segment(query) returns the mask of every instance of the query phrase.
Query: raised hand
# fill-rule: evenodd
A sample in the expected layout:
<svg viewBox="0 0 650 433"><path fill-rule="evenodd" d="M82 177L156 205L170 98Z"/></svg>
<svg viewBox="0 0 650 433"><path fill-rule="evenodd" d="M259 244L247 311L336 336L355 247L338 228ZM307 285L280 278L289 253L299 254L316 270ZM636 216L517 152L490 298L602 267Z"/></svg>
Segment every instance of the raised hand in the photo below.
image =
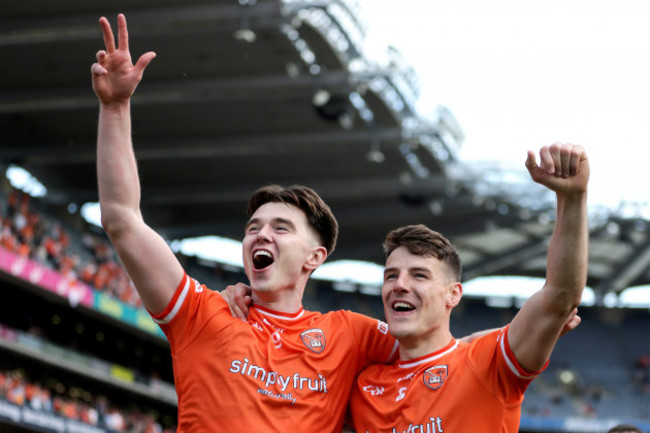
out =
<svg viewBox="0 0 650 433"><path fill-rule="evenodd" d="M533 180L556 192L567 193L582 193L586 192L589 175L589 167L587 155L583 147L578 145L558 143L549 146L545 146L540 149L540 165L537 165L536 158L534 152L528 151L526 166Z"/></svg>
<svg viewBox="0 0 650 433"><path fill-rule="evenodd" d="M98 51L96 55L97 61L91 68L93 89L102 104L109 105L113 103L123 103L129 100L142 78L144 70L156 55L152 50L139 57L137 63L133 66L129 50L126 17L122 14L118 14L118 39L116 48L115 39L109 22L105 17L101 17L99 21L102 29L105 46L105 50Z"/></svg>

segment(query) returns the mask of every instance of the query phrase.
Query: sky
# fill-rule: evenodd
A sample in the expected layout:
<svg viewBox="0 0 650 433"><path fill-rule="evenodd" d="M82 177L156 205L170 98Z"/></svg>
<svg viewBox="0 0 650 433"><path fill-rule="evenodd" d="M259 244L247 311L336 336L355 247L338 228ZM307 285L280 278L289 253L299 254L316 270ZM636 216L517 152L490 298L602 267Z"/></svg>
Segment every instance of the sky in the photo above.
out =
<svg viewBox="0 0 650 433"><path fill-rule="evenodd" d="M381 64L389 45L395 47L416 70L422 90L417 109L425 117L433 113L437 106L444 105L454 113L466 137L458 155L463 162L492 161L524 171L525 152L558 141L584 145L589 156L591 169L589 204L621 210L622 202L639 203L640 207L628 206L626 216L642 216L650 220L650 173L647 169L650 141L650 2L643 0L507 0L487 2L479 0L358 0L361 7L361 19L367 31L364 53ZM177 242L172 246L188 254L195 254L237 265L241 264L241 248L239 242L223 242L211 240ZM382 283L382 267L373 264L328 263L315 272L314 277L349 280L350 275L363 276L358 282L372 285ZM501 292L524 298L541 286L539 281L486 281L465 283L465 294L493 293L495 284ZM635 295L650 307L650 295Z"/></svg>

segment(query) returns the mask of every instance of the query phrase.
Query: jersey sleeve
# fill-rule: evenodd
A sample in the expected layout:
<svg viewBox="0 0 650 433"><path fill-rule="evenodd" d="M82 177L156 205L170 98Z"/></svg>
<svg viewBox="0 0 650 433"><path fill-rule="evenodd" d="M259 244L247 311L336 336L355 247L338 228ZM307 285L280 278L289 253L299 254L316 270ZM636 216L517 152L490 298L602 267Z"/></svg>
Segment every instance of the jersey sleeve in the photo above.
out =
<svg viewBox="0 0 650 433"><path fill-rule="evenodd" d="M350 325L355 342L359 350L359 371L369 365L375 363L381 363L388 364L394 362L397 358L397 354L398 342L388 333L388 325L384 322L355 312L345 311L347 319Z"/></svg>
<svg viewBox="0 0 650 433"><path fill-rule="evenodd" d="M211 290L186 274L185 274L166 308L160 313L152 316L154 322L158 324L168 339L173 354L178 353L198 335L209 320L218 314L226 314L231 317L230 311L226 302L220 294Z"/></svg>
<svg viewBox="0 0 650 433"><path fill-rule="evenodd" d="M540 371L531 373L524 370L519 363L513 353L508 342L508 326L481 337L472 342L468 351L468 362L472 370L487 389L505 404L521 404L525 391L533 379L537 377L546 367L547 363Z"/></svg>

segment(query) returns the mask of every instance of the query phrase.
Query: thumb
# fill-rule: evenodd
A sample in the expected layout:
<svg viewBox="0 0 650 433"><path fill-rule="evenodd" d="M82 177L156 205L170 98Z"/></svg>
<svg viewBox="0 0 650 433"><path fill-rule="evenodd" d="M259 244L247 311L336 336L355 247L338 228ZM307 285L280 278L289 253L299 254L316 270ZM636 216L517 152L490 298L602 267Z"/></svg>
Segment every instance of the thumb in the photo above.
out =
<svg viewBox="0 0 650 433"><path fill-rule="evenodd" d="M91 67L91 74L94 75L98 76L99 75L105 75L107 74L107 70L98 63L94 63Z"/></svg>
<svg viewBox="0 0 650 433"><path fill-rule="evenodd" d="M150 51L140 56L137 62L134 67L137 71L138 69L139 74L142 74L144 70L149 64L156 56L156 52Z"/></svg>
<svg viewBox="0 0 650 433"><path fill-rule="evenodd" d="M533 151L528 150L527 153L527 157L525 163L525 165L528 170L531 174L534 174L534 172L538 167L535 154Z"/></svg>

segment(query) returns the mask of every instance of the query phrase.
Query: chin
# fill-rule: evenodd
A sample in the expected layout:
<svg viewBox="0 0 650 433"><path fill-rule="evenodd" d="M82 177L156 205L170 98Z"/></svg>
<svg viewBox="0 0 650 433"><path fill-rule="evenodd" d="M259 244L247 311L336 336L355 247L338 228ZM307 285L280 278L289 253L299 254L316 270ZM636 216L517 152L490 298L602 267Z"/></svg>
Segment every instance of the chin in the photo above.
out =
<svg viewBox="0 0 650 433"><path fill-rule="evenodd" d="M250 279L251 285L251 286L255 291L262 292L267 292L271 290L271 285L269 281L267 279L253 278L254 279Z"/></svg>
<svg viewBox="0 0 650 433"><path fill-rule="evenodd" d="M252 288L257 291L268 291L270 286L270 281L266 278L262 278L258 275L252 274L254 275L249 276L248 278L251 288Z"/></svg>
<svg viewBox="0 0 650 433"><path fill-rule="evenodd" d="M390 326L389 324L389 333L396 339L408 336L410 334L409 330L404 327L400 326Z"/></svg>

